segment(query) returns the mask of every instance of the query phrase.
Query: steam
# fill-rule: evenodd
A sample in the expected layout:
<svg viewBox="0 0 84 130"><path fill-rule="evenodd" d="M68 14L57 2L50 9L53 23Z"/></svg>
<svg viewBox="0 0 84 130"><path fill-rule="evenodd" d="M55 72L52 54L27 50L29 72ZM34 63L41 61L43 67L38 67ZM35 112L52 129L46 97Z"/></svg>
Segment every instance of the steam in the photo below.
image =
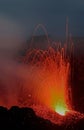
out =
<svg viewBox="0 0 84 130"><path fill-rule="evenodd" d="M21 63L18 62L14 57L20 48L21 47L23 46L25 39L24 32L23 28L13 21L7 18L8 17L2 17L1 15L0 20L0 105L6 106L7 107L11 107L13 105L23 105L23 102L25 105L25 99L24 101L20 101L25 97L26 100L29 97L27 96L31 97L31 93L33 93L33 87L36 88L35 85L35 81L34 77L36 77L36 73L39 73L39 68L38 71L35 67L33 70L33 66L25 65Z"/></svg>
<svg viewBox="0 0 84 130"><path fill-rule="evenodd" d="M7 106L12 103L12 106L15 102L16 103L15 97L16 95L16 90L18 89L17 86L17 81L19 78L19 81L22 74L21 72L19 76L20 69L23 70L22 68L25 68L13 59L14 55L15 55L22 45L25 38L24 35L24 31L22 27L18 24L13 21L14 20L8 19L8 18L4 16L0 16L0 105L4 105Z"/></svg>
<svg viewBox="0 0 84 130"><path fill-rule="evenodd" d="M13 21L7 18L8 17L0 16L0 48L1 56L3 54L7 55L6 54L8 55L9 53L9 55L15 53L21 45L24 40L24 33L22 32L24 32L22 27Z"/></svg>

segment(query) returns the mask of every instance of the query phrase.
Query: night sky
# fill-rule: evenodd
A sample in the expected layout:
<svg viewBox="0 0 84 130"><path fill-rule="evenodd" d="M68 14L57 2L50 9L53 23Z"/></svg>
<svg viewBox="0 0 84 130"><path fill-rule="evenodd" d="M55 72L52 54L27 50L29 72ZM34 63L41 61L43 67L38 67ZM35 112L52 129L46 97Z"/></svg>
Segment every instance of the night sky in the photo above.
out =
<svg viewBox="0 0 84 130"><path fill-rule="evenodd" d="M37 24L42 23L46 28L49 34L53 36L65 36L65 30L66 18L68 15L69 23L69 32L74 36L84 36L84 0L0 0L0 26L1 30L0 33L8 32L10 31L11 33L10 29L4 29L2 28L4 25L4 28L8 26L8 28L16 29L17 31L17 27L19 28L18 31L19 29L18 33L21 33L26 36L30 36L34 28ZM15 25L16 27L12 26ZM11 27L10 25L11 22Z"/></svg>

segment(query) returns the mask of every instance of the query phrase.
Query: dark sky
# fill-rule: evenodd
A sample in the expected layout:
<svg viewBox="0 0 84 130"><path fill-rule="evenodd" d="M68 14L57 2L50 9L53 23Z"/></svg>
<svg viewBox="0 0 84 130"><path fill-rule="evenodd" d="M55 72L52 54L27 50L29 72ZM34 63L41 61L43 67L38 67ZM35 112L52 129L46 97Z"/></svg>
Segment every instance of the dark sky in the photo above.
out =
<svg viewBox="0 0 84 130"><path fill-rule="evenodd" d="M84 0L0 0L0 19L2 20L2 16L4 20L3 21L8 20L17 23L17 27L19 25L24 31L25 35L31 35L32 32L35 26L40 23L44 24L47 30L50 35L59 36L65 36L65 30L66 18L68 15L69 21L69 32L76 36L84 36Z"/></svg>

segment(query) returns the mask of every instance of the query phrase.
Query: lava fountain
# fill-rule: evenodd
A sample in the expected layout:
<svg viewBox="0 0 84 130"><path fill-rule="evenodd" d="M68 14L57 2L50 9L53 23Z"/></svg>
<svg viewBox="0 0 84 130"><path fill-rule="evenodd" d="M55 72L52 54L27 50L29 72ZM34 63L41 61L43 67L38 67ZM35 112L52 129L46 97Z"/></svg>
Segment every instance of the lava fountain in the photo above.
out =
<svg viewBox="0 0 84 130"><path fill-rule="evenodd" d="M69 85L70 77L70 63L69 59L67 55L67 48L66 44L62 49L61 44L57 43L54 44L54 48L51 41L51 45L50 43L46 29L43 25L40 24L36 26L34 33L36 32L39 27L41 27L44 31L46 35L47 43L48 41L49 47L46 49L29 49L26 53L26 54L23 58L23 62L31 66L32 66L32 71L31 75L32 77L32 81L34 84L34 88L33 86L30 92L30 93L33 103L38 105L38 104L46 107L54 111L60 115L64 116L67 112L71 110L71 104L70 97L71 99L70 83ZM34 40L32 36L31 45L32 45L33 40Z"/></svg>
<svg viewBox="0 0 84 130"><path fill-rule="evenodd" d="M35 49L29 50L26 54L26 55L23 59L24 63L26 63L33 66L32 69L33 76L32 79L32 83L33 81L36 86L37 87L32 88L32 93L33 97L32 101L33 99L34 104L39 104L43 106L45 106L63 116L71 109L69 95L70 95L68 90L70 89L69 85L70 67L69 59L65 58L65 50L64 48L60 49L59 48L55 49L53 47L49 47L47 50ZM34 70L36 69L37 71ZM35 75L34 73L35 71Z"/></svg>

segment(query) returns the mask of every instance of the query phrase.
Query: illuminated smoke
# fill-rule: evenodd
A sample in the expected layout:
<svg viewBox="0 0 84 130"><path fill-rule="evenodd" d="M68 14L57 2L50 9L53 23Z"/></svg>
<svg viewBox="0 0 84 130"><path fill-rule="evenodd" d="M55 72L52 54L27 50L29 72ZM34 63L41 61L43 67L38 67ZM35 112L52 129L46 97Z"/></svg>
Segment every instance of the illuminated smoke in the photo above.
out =
<svg viewBox="0 0 84 130"><path fill-rule="evenodd" d="M33 73L30 75L33 75L32 80L33 83L34 81L35 87L32 88L32 92L31 92L34 97L33 98L33 102L36 104L44 105L53 110L57 112L62 115L64 115L70 108L70 104L68 96L68 94L69 82L68 84L70 73L70 65L68 60L63 57L64 56L63 52L64 53L63 49L59 51L54 49L54 48L51 47L47 50L30 50L24 58L24 62L29 64L33 66ZM37 68L37 71L34 70Z"/></svg>
<svg viewBox="0 0 84 130"><path fill-rule="evenodd" d="M67 110L68 112L71 107L70 105L68 89L70 89L70 86L68 82L69 81L70 71L70 65L69 61L66 57L66 52L65 48L61 48L59 44L55 47L57 48L49 47L49 48L45 50L37 49L29 49L26 54L23 58L22 61L24 63L19 63L14 60L13 59L6 56L6 58L1 57L1 66L0 64L1 74L0 78L1 80L1 104L2 104L8 107L13 106L11 105L28 106L33 104L45 106L53 110L62 115L66 115L65 114ZM6 50L6 51L10 50L10 54L14 47L12 49L12 43L5 41L3 45L1 44L1 47L3 47L3 52ZM7 46L5 49L5 45L4 45L7 42ZM17 48L17 44L13 46L15 46L15 48ZM36 29L40 26L36 26L38 27L34 30L36 31ZM45 29L45 33L47 33L46 31ZM48 41L48 37L47 35L47 39Z"/></svg>

